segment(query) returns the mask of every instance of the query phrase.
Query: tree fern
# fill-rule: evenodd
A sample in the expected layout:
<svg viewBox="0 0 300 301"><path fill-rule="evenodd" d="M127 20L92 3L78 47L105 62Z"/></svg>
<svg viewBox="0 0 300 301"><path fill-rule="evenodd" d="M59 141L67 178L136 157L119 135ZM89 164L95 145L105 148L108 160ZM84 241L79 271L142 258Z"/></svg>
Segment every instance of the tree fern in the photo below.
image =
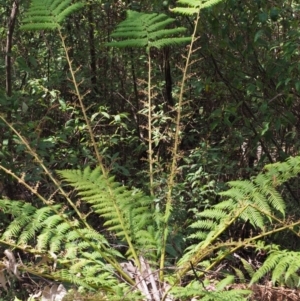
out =
<svg viewBox="0 0 300 301"><path fill-rule="evenodd" d="M77 10L83 7L84 4L80 2L72 3L72 0L31 0L30 7L25 13L25 15L21 29L26 30L51 30L58 29L63 20L72 13Z"/></svg>
<svg viewBox="0 0 300 301"><path fill-rule="evenodd" d="M105 220L104 226L109 233L114 235L126 245L128 258L135 258L134 267L136 273L133 278L123 270L120 261L124 260L124 255L117 251L105 236L89 227L84 216L74 214L78 208L70 202L68 208L46 203L46 208L38 208L26 203L14 201L0 201L0 209L6 213L13 215L14 219L1 238L1 242L27 251L27 245L32 246L31 253L50 254L59 267L58 271L47 270L51 276L60 281L67 281L93 289L103 289L116 295L113 300L142 299L136 289L141 281L149 280L144 272L158 276L151 268L141 268L142 256L158 259L156 255L165 252L170 227L169 223L172 212L172 191L177 168L179 138L185 80L196 32L195 28L183 77L177 112L175 141L173 151L173 160L169 179L165 214L163 218L150 209L154 198L137 191L128 189L110 178L97 151L100 168L58 172L61 177L77 190L82 200L90 204L95 213ZM257 228L262 230L261 237L266 234L264 227L267 221L279 222L282 229L274 227L274 231L287 229L291 226L276 218L280 214L284 216L285 208L282 197L275 188L300 172L300 161L299 157L285 162L267 166L263 173L249 181L237 181L229 183L230 189L222 194L226 200L197 214L191 226L193 233L190 237L195 243L187 249L185 254L178 264L179 269L171 277L174 295L184 298L197 297L203 300L243 300L247 291L236 291L220 292L233 278L228 276L215 287L216 291L208 291L201 281L192 281L187 287L180 287L179 283L181 278L187 275L191 267L205 262L205 269L210 269L234 250L244 246L249 246L251 241L232 241L225 232L231 225L240 220L248 221ZM126 20L120 24L112 35L113 41L106 45L117 47L144 47L150 55L151 47L157 48L180 43L190 42L191 38L181 37L184 27L166 29L174 20L163 14L148 14L128 11ZM33 0L24 20L23 30L60 29L61 22L72 12L82 7L81 3L73 4L69 1L41 1ZM269 263L253 279L258 279L273 269L273 281L281 280L278 274L287 273L287 280L295 282L297 278L296 270L289 263L293 257L298 260L298 253L285 252L275 255L271 253ZM210 7L221 0L196 1L192 0L182 0L177 3L184 5L173 10L188 15L197 14L196 25L199 20L199 9ZM66 49L66 54L76 91L87 125L89 124L68 55ZM148 110L151 111L151 71L149 54L149 96ZM165 257L161 256L160 272L167 270L164 265ZM38 265L33 265L27 269L37 273ZM151 123L148 128L150 145L152 144L151 131ZM97 148L91 128L90 129L92 144ZM169 289L162 290L166 297ZM153 120L150 113L149 120ZM58 183L58 188L63 191Z"/></svg>

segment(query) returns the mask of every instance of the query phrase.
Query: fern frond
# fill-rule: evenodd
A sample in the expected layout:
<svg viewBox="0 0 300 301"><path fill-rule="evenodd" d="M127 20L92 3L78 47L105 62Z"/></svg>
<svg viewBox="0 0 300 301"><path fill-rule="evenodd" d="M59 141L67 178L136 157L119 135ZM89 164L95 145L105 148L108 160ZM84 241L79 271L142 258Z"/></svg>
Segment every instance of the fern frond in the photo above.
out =
<svg viewBox="0 0 300 301"><path fill-rule="evenodd" d="M72 3L72 0L32 0L29 8L25 15L21 29L26 30L52 30L56 29L60 27L60 23L68 16L78 9L83 8L84 4L79 2L75 3Z"/></svg>
<svg viewBox="0 0 300 301"><path fill-rule="evenodd" d="M272 177L268 174L262 173L258 175L250 181L249 180L239 181L232 181L228 183L231 188L226 191L221 193L222 197L223 196L229 197L236 207L239 202L249 206L241 213L241 218L245 220L249 220L252 225L256 227L263 228L264 224L264 219L269 218L266 214L272 214L273 210L278 211L284 216L285 210L285 203L281 196L278 192L273 185L272 179L275 174L275 170L273 165L272 170ZM277 176L279 172L280 165L276 165L278 166L276 174ZM283 163L285 165L287 164Z"/></svg>
<svg viewBox="0 0 300 301"><path fill-rule="evenodd" d="M234 271L236 275L239 280L240 283L246 283L246 279L244 274L240 269L236 268L233 266L230 267L234 270Z"/></svg>
<svg viewBox="0 0 300 301"><path fill-rule="evenodd" d="M272 181L274 187L280 185L288 180L293 177L295 177L299 174L300 168L300 156L295 156L297 157L289 157L286 161L282 162L278 162L273 164L266 165L264 168L266 176Z"/></svg>
<svg viewBox="0 0 300 301"><path fill-rule="evenodd" d="M202 217L209 218L213 219L220 220L224 219L227 215L227 211L218 209L221 208L216 206L214 209L207 209L197 214L197 217Z"/></svg>
<svg viewBox="0 0 300 301"><path fill-rule="evenodd" d="M140 39L141 38L137 39L129 39L122 41L111 42L113 43L113 45L109 45L109 44L106 46L113 46L118 48L131 47L146 47L148 42L148 39L146 38Z"/></svg>
<svg viewBox="0 0 300 301"><path fill-rule="evenodd" d="M53 214L52 214L49 216L45 219L44 219L42 223L44 224L45 228L50 229L55 228L59 223L63 221L63 219L61 215Z"/></svg>
<svg viewBox="0 0 300 301"><path fill-rule="evenodd" d="M47 250L48 243L50 240L52 236L52 233L49 231L42 231L44 232L40 234L37 239L36 247L39 252L42 252Z"/></svg>
<svg viewBox="0 0 300 301"><path fill-rule="evenodd" d="M183 37L181 38L172 39L168 38L165 38L157 40L158 41L151 42L148 44L150 48L153 47L160 49L161 48L167 46L178 45L184 43L188 43L190 40L190 38Z"/></svg>
<svg viewBox="0 0 300 301"><path fill-rule="evenodd" d="M263 229L265 225L266 218L267 217L255 208L247 206L247 208L241 213L240 218L244 220L245 221L249 221L251 225L255 227L256 228Z"/></svg>
<svg viewBox="0 0 300 301"><path fill-rule="evenodd" d="M18 241L19 244L24 245L26 244L34 238L37 232L42 226L42 222L53 213L52 209L48 207L44 207L39 209L35 210L33 217L30 216L31 220L31 222L26 225L23 229ZM56 210L60 208L60 206L55 206Z"/></svg>
<svg viewBox="0 0 300 301"><path fill-rule="evenodd" d="M240 259L242 262L243 266L251 278L252 276L253 278L253 276L255 272L255 271L252 265L243 258L240 258Z"/></svg>
<svg viewBox="0 0 300 301"><path fill-rule="evenodd" d="M223 283L221 281L218 283L220 288L219 291L214 291L214 292L206 290L205 286L209 286L209 283L206 281L203 282L195 281L190 282L188 286L182 287L174 287L171 291L172 295L178 299L185 298L191 299L194 297L202 301L246 301L247 299L246 297L252 292L248 290L230 290L228 291L222 290L222 285L232 281L232 278L228 277L230 278L225 279Z"/></svg>
<svg viewBox="0 0 300 301"><path fill-rule="evenodd" d="M180 14L188 16L192 15L197 14L199 9L198 8L190 7L176 7L172 9L170 9L170 10L175 13L180 13Z"/></svg>
<svg viewBox="0 0 300 301"><path fill-rule="evenodd" d="M6 229L2 236L3 239L7 240L14 239L18 238L21 233L22 235L22 244L27 243L24 241L25 237L32 238L32 232L30 223L32 222L32 218L36 213L36 208L30 204L19 201L5 200L0 200L0 208L4 213L14 215L14 219L11 223ZM40 217L38 214L37 216L39 219ZM25 229L24 233L21 232ZM33 228L35 227L33 224Z"/></svg>
<svg viewBox="0 0 300 301"><path fill-rule="evenodd" d="M295 279L299 279L297 272L300 267L300 252L289 251L284 249L283 251L275 251L270 253L270 254L263 264L254 274L251 280L250 285L258 281L262 278L268 273L271 272L272 274L272 281L274 284L282 280L282 276L284 275L284 282L287 283L291 278ZM299 283L296 285L299 286Z"/></svg>
<svg viewBox="0 0 300 301"><path fill-rule="evenodd" d="M235 204L232 199L227 199L229 200L225 200L215 205L214 208L218 209L231 211L236 207Z"/></svg>
<svg viewBox="0 0 300 301"><path fill-rule="evenodd" d="M61 268L60 272L54 272L49 269L48 274L43 270L43 276L53 278L57 280L66 281L91 289L95 289L107 285L116 285L117 279L114 274L115 272L111 264L115 264L114 268L118 267L116 263L117 258L122 258L122 255L116 250L110 248L106 239L98 232L88 227L84 227L82 223L75 219L72 213L61 209L61 205L53 205L41 208L37 208L29 204L23 202L7 200L0 200L0 210L8 214L12 214L15 218L6 229L1 238L1 243L14 244L21 249L27 249L31 245L30 252L41 254L43 259L50 261L55 260L56 264ZM35 265L29 264L26 268L27 271L36 275L40 274L39 263ZM94 172L94 176L98 174Z"/></svg>
<svg viewBox="0 0 300 301"><path fill-rule="evenodd" d="M194 239L199 239L197 240L202 241L206 239L208 234L207 229L206 231L202 231L199 229L197 229L197 231L189 236L189 238ZM194 248L197 245L193 245Z"/></svg>
<svg viewBox="0 0 300 301"><path fill-rule="evenodd" d="M123 242L135 242L135 245L144 249L146 242L142 234L152 223L153 214L150 209L152 201L152 198L146 196L139 192L132 191L116 182L111 178L108 179L101 174L101 170L97 168L93 170L87 168L82 171L78 170L70 170L58 171L58 174L78 191L83 200L92 205L93 210L98 214L105 219L104 225L110 231L114 232ZM129 253L132 251L129 249Z"/></svg>
<svg viewBox="0 0 300 301"><path fill-rule="evenodd" d="M192 228L207 230L214 230L217 226L218 224L212 220L208 220L206 219L204 220L199 220L191 225L191 229Z"/></svg>
<svg viewBox="0 0 300 301"><path fill-rule="evenodd" d="M223 291L225 288L227 286L233 283L234 283L235 278L234 275L229 275L227 276L223 279L217 283L216 288L217 291Z"/></svg>
<svg viewBox="0 0 300 301"><path fill-rule="evenodd" d="M196 231L189 237L201 241L189 247L186 253L178 263L182 269L183 276L190 268L190 261L195 265L207 255L206 251L214 244L217 249L216 241L236 220L241 219L248 221L254 226L263 230L268 220L274 219L278 221L275 216L279 211L283 216L285 212L285 205L281 195L277 191L278 182L282 183L296 175L300 172L300 157L296 157L285 162L281 162L267 166L263 172L251 180L229 182L230 188L226 191L220 194L228 199L197 214L196 221L190 226ZM268 260L269 265L263 267L257 275L258 278L265 274L269 269L273 269L278 263L277 257L272 257ZM279 180L274 182L274 177Z"/></svg>
<svg viewBox="0 0 300 301"><path fill-rule="evenodd" d="M176 7L173 9L171 9L172 12L179 13L186 15L190 15L197 14L201 9L208 8L222 1L223 0L178 0L177 3L183 5L183 7Z"/></svg>
<svg viewBox="0 0 300 301"><path fill-rule="evenodd" d="M288 277L290 278L284 279L282 279L284 280L280 282L283 283L280 285L284 286L283 285L287 286L291 288L299 288L300 286L300 277L295 273L292 274ZM283 274L282 278L285 278Z"/></svg>
<svg viewBox="0 0 300 301"><path fill-rule="evenodd" d="M83 277L79 277L77 272L77 274L70 273L70 270L66 269L61 269L58 271L53 273L53 277L56 279L60 280L62 282L72 283L77 286L85 288L89 290L94 290L95 288L95 286L94 286Z"/></svg>
<svg viewBox="0 0 300 301"><path fill-rule="evenodd" d="M187 37L174 37L174 35L178 35L187 30L183 27L168 29L165 27L175 21L164 14L159 14L153 13L149 14L141 13L135 11L127 10L127 19L120 23L111 35L114 38L121 38L125 40L106 43L107 46L118 47L145 47L149 51L151 47L160 48L166 46L191 42L191 38Z"/></svg>

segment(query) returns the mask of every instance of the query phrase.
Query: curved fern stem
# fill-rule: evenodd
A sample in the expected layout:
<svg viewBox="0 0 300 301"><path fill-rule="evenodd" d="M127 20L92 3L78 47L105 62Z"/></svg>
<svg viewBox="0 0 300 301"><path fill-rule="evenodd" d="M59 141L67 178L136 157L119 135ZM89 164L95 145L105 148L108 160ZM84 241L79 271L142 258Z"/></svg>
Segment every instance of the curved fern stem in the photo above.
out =
<svg viewBox="0 0 300 301"><path fill-rule="evenodd" d="M107 180L110 199L115 205L115 196L113 187L109 185L109 175L104 165L102 156L100 155L90 122L87 116L85 107L83 101L83 97L79 90L80 83L77 83L75 76L76 72L73 70L72 65L61 29L60 23L70 14L84 5L83 3L79 3L71 4L72 0L57 1L37 0L33 0L24 20L25 24L21 29L28 30L42 30L40 29L50 30L57 29L62 43L75 91L76 96L77 96L93 147L96 158L105 179ZM1 116L0 117L18 137L28 150L30 154L34 157L36 162L41 166L45 173L55 185L60 193L64 196L70 206L78 216L80 221L86 229L91 229L85 218L80 212L77 207L68 196L59 183L43 163L43 162L22 135L16 131L14 127L10 124ZM116 257L107 256L111 252L103 245L97 246L81 234L80 229L74 228L77 233L78 237L82 238L92 249L97 250L103 259L108 263L129 283L133 285L134 281L129 276L122 268L118 262ZM0 166L2 170L11 175L45 203L49 207L53 210L54 213L63 219L70 229L72 229L72 223L53 207L51 200L47 200L37 192L37 189L33 188L29 185L23 179L4 167ZM129 236L125 231L125 236L131 253L137 264L140 268L140 263L134 247ZM121 225L123 221L122 213L117 206L115 206Z"/></svg>
<svg viewBox="0 0 300 301"><path fill-rule="evenodd" d="M0 119L16 134L23 144L27 148L29 152L34 158L37 163L41 166L45 173L51 180L55 185L59 191L65 198L69 204L73 209L76 213L80 220L84 221L86 228L89 225L85 222L83 217L81 213L76 206L68 196L59 183L48 169L38 155L31 147L25 138L8 122L5 118L0 115ZM23 180L15 175L15 174L1 165L0 164L0 168L15 178L30 190L41 199L44 203L44 204L49 205L49 200L47 200L40 195L29 185Z"/></svg>
<svg viewBox="0 0 300 301"><path fill-rule="evenodd" d="M31 147L25 138L9 123L0 115L0 119L18 136L21 141L26 147L35 160L43 169L45 173L51 180L55 185L59 191L65 198L69 204L73 209L76 213L80 220L86 228L91 229L91 228L85 219L76 206L68 196L59 183L48 169L43 163L37 154ZM17 180L35 195L46 205L52 208L52 209L57 215L61 215L51 204L51 200L46 200L43 196L38 193L36 189L27 184L25 181L10 170L0 165L0 169L13 177ZM116 260L114 261L110 258L105 255L106 250L105 246L101 246L105 251L101 251L99 247L91 246L102 254L103 258L115 268L129 283L134 284L133 280L125 273L119 264ZM139 260L128 234L126 234L127 241L129 245L131 251L139 267ZM115 206L116 210L117 210L122 222L122 215L117 206ZM69 224L71 229L72 227L68 220L65 219L65 222ZM111 188L110 191L113 200L114 196ZM88 244L90 242L87 240Z"/></svg>
<svg viewBox="0 0 300 301"><path fill-rule="evenodd" d="M107 176L107 172L105 168L103 163L103 159L99 152L95 139L93 131L90 122L89 118L87 116L85 107L83 102L83 98L78 88L80 83L77 83L77 81L75 77L75 73L76 73L73 69L72 63L69 56L67 47L65 43L65 40L61 32L60 28L58 28L58 32L62 42L62 46L63 46L66 58L67 61L69 66L69 70L71 74L73 85L74 83L75 92L79 102L84 118L85 122L87 126L90 138L91 139L95 154L99 165L103 174L103 175Z"/></svg>
<svg viewBox="0 0 300 301"><path fill-rule="evenodd" d="M153 196L154 194L153 185L154 181L153 168L153 159L152 138L152 111L151 86L151 60L150 51L151 51L149 48L148 55L148 141L148 149L149 155L148 153L149 167L149 175L150 195Z"/></svg>
<svg viewBox="0 0 300 301"><path fill-rule="evenodd" d="M69 57L68 50L65 43L60 29L58 29L59 35L60 36L65 53L74 86L76 95L78 99L89 133L97 160L102 173L105 179L108 179L108 173L103 163L103 159L99 152L92 128L88 116L87 117L85 106L83 102L83 98L79 90L79 83L77 83L75 75L75 71L73 70L72 63ZM116 211L119 217L119 220L123 228L125 229L125 227L122 215L115 201L115 196L112 187L110 187L109 181L107 181L111 199L115 206ZM125 232L125 237L137 265L140 269L140 261L135 249L134 245L132 244L131 240L126 231Z"/></svg>
<svg viewBox="0 0 300 301"><path fill-rule="evenodd" d="M219 238L221 234L233 224L247 208L250 205L246 204L247 205L243 206L235 212L232 213L232 216L228 216L226 219L219 223L219 224L215 230L210 233L204 241L200 242L191 256L191 258L184 263L178 274L179 279L186 275L189 270L191 269L191 265L193 266L197 266L197 265L203 258L203 253L205 253L215 241L215 240Z"/></svg>
<svg viewBox="0 0 300 301"><path fill-rule="evenodd" d="M129 282L129 283L134 284L134 281L129 277L127 273L125 273L119 263L111 258L105 255L105 254L109 254L109 250L103 245L101 245L102 250L101 251L100 247L93 244L88 240L84 237L75 229L78 233L80 237L88 243L92 249L96 250L100 253L104 260L105 260L115 268L121 276ZM11 171L0 165L0 169L1 169L8 174L15 178L20 183L24 186L40 199L44 204L51 208L53 212L62 217L65 222L69 225L69 228L72 228L71 222L67 219L63 217L59 211L52 205L51 200L47 200L41 195L33 188L29 185L21 178L19 177ZM81 214L79 216L80 220L84 225L86 228L91 229L91 228L84 218L83 218ZM63 195L67 198L66 194L60 186L58 186L59 190L61 190ZM72 207L77 209L76 207L70 199L69 203L73 205ZM7 245L8 244L5 240L3 243ZM20 246L18 246L14 245L14 247L20 248ZM53 180L57 181L55 180L52 175ZM28 251L27 248L26 251Z"/></svg>
<svg viewBox="0 0 300 301"><path fill-rule="evenodd" d="M193 50L193 46L196 40L197 26L200 19L200 11L199 9L196 19L194 28L188 53L186 59L185 67L184 67L182 80L180 89L179 98L177 106L177 114L175 122L175 130L174 141L172 151L172 159L170 171L170 174L168 178L167 184L166 207L164 217L164 223L162 239L162 252L160 260L160 280L163 281L164 273L165 260L166 244L168 236L168 224L172 209L172 194L175 182L175 178L177 171L177 164L179 156L178 151L179 146L180 142L180 129L181 131L180 123L182 115L183 100L183 96L185 89L185 81L186 83L188 69L190 65L190 60Z"/></svg>

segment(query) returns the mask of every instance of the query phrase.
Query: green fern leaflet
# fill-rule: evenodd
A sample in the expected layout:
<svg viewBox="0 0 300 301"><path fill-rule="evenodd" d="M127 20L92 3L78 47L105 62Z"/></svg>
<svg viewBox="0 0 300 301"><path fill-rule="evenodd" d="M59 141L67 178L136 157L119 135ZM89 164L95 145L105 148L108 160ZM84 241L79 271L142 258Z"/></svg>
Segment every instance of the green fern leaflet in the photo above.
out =
<svg viewBox="0 0 300 301"><path fill-rule="evenodd" d="M222 1L223 0L181 0L177 1L177 3L183 5L183 7L176 7L170 11L178 13L185 15L191 15L196 14L200 11L199 10L210 7Z"/></svg>
<svg viewBox="0 0 300 301"><path fill-rule="evenodd" d="M187 30L183 27L167 29L166 26L172 24L175 20L163 14L151 13L152 14L140 13L135 11L127 10L127 18L117 26L116 30L110 35L114 38L122 38L122 41L114 41L106 44L107 46L120 47L146 47L148 53L151 47L157 48L184 43L189 43L192 39L189 37L175 37Z"/></svg>
<svg viewBox="0 0 300 301"><path fill-rule="evenodd" d="M23 20L23 24L20 29L27 30L52 30L56 29L60 27L60 23L68 16L75 11L83 7L85 5L79 2L72 4L72 0L31 0L31 4L29 10L25 13L25 17Z"/></svg>
<svg viewBox="0 0 300 301"><path fill-rule="evenodd" d="M87 168L83 170L68 170L58 171L59 175L77 190L82 199L91 205L95 212L105 219L104 227L105 225L107 230L112 231L115 235L128 244L128 256L136 252L132 244L132 242L141 249L145 250L149 247L150 237L145 235L152 224L153 214L150 209L153 199L137 191L130 190L116 182L111 178L108 179L103 176L99 167L93 170ZM157 246L152 246L156 248Z"/></svg>
<svg viewBox="0 0 300 301"><path fill-rule="evenodd" d="M267 259L263 264L253 276L250 284L257 282L267 274L271 272L272 276L272 280L273 284L285 285L292 288L299 288L300 284L300 278L298 273L300 266L300 253L292 251L286 250L276 251L271 252Z"/></svg>

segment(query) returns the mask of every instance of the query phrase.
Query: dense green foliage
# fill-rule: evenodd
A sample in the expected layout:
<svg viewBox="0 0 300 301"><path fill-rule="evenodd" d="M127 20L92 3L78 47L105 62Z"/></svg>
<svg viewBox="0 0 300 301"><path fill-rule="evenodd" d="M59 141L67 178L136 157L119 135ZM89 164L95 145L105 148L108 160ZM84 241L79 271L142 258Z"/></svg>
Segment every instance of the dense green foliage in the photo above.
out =
<svg viewBox="0 0 300 301"><path fill-rule="evenodd" d="M251 292L251 285L271 281L273 286L298 288L299 227L300 223L298 177L300 171L299 142L299 94L300 88L298 39L299 5L293 1L180 0L176 1L56 1L1 1L0 12L6 17L1 25L0 92L0 250L2 255L0 279L1 298L26 300L37 288L36 283L48 278L38 290L41 295L59 295L58 283L69 292L66 298L83 298L99 300L246 300Z"/></svg>

